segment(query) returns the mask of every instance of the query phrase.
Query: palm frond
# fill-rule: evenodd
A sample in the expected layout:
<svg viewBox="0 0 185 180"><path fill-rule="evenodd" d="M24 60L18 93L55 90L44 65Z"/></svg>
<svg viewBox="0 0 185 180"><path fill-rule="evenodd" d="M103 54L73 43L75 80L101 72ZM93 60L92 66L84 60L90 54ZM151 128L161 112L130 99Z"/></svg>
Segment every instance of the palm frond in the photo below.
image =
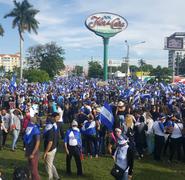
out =
<svg viewBox="0 0 185 180"><path fill-rule="evenodd" d="M4 16L4 18L10 17L14 18L12 22L12 26L13 28L18 27L19 34L20 34L26 30L30 33L32 30L35 33L37 33L38 26L39 22L35 19L35 15L40 11L38 10L33 8L33 4L32 6L27 0L21 1L23 2L18 2L15 0L14 1L14 7L12 11Z"/></svg>
<svg viewBox="0 0 185 180"><path fill-rule="evenodd" d="M4 30L1 24L0 25L0 36L3 36L4 34Z"/></svg>

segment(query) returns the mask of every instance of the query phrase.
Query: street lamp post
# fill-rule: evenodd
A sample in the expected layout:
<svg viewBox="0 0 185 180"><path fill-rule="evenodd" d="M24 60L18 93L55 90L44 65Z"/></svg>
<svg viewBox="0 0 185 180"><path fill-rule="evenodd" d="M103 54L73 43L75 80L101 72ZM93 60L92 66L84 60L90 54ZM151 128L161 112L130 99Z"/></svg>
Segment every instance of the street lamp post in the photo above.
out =
<svg viewBox="0 0 185 180"><path fill-rule="evenodd" d="M125 42L127 49L126 63L127 65L126 78L126 84L128 87L128 83L129 69L129 62L130 50L130 46L127 40L125 40ZM145 43L147 41L142 41L131 45L131 47L141 44Z"/></svg>
<svg viewBox="0 0 185 180"><path fill-rule="evenodd" d="M126 86L128 86L128 82L129 70L129 57L130 47L126 39L125 42L127 49L126 63L127 66L125 67L127 68L126 73Z"/></svg>

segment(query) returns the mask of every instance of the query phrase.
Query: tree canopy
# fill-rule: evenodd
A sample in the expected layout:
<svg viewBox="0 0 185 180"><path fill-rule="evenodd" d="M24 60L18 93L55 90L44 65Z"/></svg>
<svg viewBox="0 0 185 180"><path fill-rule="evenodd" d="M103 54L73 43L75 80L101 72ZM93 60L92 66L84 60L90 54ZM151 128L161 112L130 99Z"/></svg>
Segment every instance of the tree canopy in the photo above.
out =
<svg viewBox="0 0 185 180"><path fill-rule="evenodd" d="M88 70L88 77L93 78L102 78L103 76L103 68L102 68L100 63L97 61L89 61L88 64L89 65Z"/></svg>
<svg viewBox="0 0 185 180"><path fill-rule="evenodd" d="M162 68L161 66L157 66L157 67L153 69L150 73L151 76L155 76L158 81L165 81L171 77L172 75L172 69L165 67Z"/></svg>
<svg viewBox="0 0 185 180"><path fill-rule="evenodd" d="M43 70L34 69L30 70L32 69L24 71L24 76L28 81L29 82L46 82L50 80L49 76L47 72Z"/></svg>
<svg viewBox="0 0 185 180"><path fill-rule="evenodd" d="M1 24L0 25L0 36L3 36L4 34L4 30Z"/></svg>
<svg viewBox="0 0 185 180"><path fill-rule="evenodd" d="M73 75L74 74L77 76L81 76L83 73L83 66L76 65L73 71Z"/></svg>
<svg viewBox="0 0 185 180"><path fill-rule="evenodd" d="M29 48L28 51L28 57L27 55L28 65L30 69L34 68L42 70L44 70L49 74L50 78L52 78L59 73L59 71L65 68L64 62L64 55L65 53L63 48L59 46L54 42L53 42L42 45L37 45Z"/></svg>

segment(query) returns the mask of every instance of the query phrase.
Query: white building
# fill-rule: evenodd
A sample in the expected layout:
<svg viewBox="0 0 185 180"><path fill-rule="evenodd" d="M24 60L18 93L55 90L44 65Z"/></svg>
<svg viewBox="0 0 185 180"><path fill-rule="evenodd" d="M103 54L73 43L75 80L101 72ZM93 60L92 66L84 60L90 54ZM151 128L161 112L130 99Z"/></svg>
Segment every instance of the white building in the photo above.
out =
<svg viewBox="0 0 185 180"><path fill-rule="evenodd" d="M0 67L3 67L5 71L6 72L13 71L13 68L16 67L20 67L20 54L18 53L14 54L0 54Z"/></svg>
<svg viewBox="0 0 185 180"><path fill-rule="evenodd" d="M180 59L182 59L185 55L185 32L176 32L170 36L166 38L165 37L165 42L164 49L167 50L168 50L168 67L174 70L176 75L179 75L178 70L179 72L179 67Z"/></svg>

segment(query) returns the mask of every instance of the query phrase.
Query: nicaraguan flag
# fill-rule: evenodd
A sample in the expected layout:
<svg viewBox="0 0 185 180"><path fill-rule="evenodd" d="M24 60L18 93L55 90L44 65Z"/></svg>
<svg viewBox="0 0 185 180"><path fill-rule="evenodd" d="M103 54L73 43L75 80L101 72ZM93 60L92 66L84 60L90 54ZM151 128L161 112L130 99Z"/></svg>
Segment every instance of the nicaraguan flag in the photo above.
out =
<svg viewBox="0 0 185 180"><path fill-rule="evenodd" d="M134 96L133 103L133 105L135 105L139 104L140 96L139 92L138 94Z"/></svg>
<svg viewBox="0 0 185 180"><path fill-rule="evenodd" d="M12 93L13 92L16 90L17 86L16 79L16 75L14 74L11 79L9 89Z"/></svg>
<svg viewBox="0 0 185 180"><path fill-rule="evenodd" d="M57 124L55 123L52 124L49 120L46 124L43 134L45 135L49 130L54 129L55 132L58 131Z"/></svg>
<svg viewBox="0 0 185 180"><path fill-rule="evenodd" d="M93 83L92 85L95 90L96 88L96 83Z"/></svg>
<svg viewBox="0 0 185 180"><path fill-rule="evenodd" d="M50 123L46 123L46 124L43 134L45 134L50 130L53 128L53 124L49 122Z"/></svg>
<svg viewBox="0 0 185 180"><path fill-rule="evenodd" d="M173 93L173 89L171 85L168 85L167 87L170 93Z"/></svg>
<svg viewBox="0 0 185 180"><path fill-rule="evenodd" d="M166 89L165 85L161 82L160 85L163 91L166 91Z"/></svg>
<svg viewBox="0 0 185 180"><path fill-rule="evenodd" d="M110 130L112 130L114 122L114 118L113 116L112 109L108 103L106 102L105 102L103 107L102 108L100 115L100 119L102 123L103 124Z"/></svg>
<svg viewBox="0 0 185 180"><path fill-rule="evenodd" d="M141 98L146 99L150 99L151 98L151 94L147 93L148 94L143 94L142 93Z"/></svg>
<svg viewBox="0 0 185 180"><path fill-rule="evenodd" d="M24 136L24 140L25 144L29 144L31 142L34 135L40 135L40 131L39 127L35 124L29 123L27 128L26 129L25 135Z"/></svg>
<svg viewBox="0 0 185 180"><path fill-rule="evenodd" d="M88 135L96 135L96 125L95 121L89 122L87 121L88 120L84 121L84 124L81 129L82 133Z"/></svg>

